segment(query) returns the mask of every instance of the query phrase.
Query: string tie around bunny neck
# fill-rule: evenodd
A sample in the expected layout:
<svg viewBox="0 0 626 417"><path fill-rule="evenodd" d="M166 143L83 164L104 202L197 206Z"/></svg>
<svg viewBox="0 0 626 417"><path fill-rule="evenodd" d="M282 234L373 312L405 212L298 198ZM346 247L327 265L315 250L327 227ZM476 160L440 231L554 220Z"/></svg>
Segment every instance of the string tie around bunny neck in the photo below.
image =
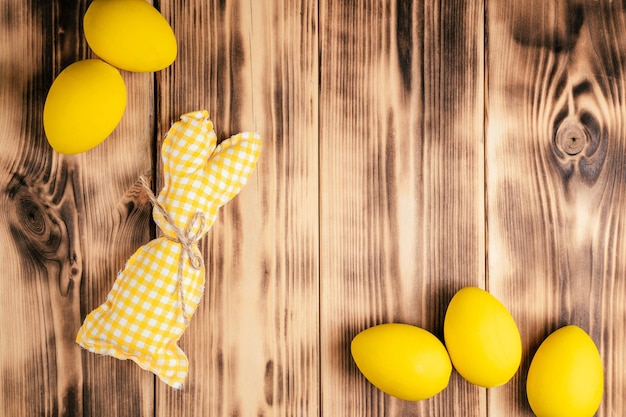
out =
<svg viewBox="0 0 626 417"><path fill-rule="evenodd" d="M177 226L165 208L158 200L144 176L140 176L140 181L148 196L153 206L158 210L165 220L174 230L175 237L163 235L168 239L181 245L182 249L179 260L177 279L177 286L183 318L186 325L190 323L186 311L183 281L184 277L183 271L185 256L189 259L189 263L192 268L199 270L203 268L204 264L203 256L194 250L198 243L206 226L206 215L200 211L196 212L184 230Z"/></svg>

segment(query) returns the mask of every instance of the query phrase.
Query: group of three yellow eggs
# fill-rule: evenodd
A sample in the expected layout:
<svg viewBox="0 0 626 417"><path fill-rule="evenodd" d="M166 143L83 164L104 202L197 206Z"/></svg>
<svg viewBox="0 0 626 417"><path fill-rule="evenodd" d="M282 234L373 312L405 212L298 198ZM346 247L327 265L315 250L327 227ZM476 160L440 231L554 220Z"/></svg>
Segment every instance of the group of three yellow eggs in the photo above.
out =
<svg viewBox="0 0 626 417"><path fill-rule="evenodd" d="M522 357L522 342L516 322L505 306L487 291L476 287L463 287L450 300L444 319L444 344L436 336L424 329L411 325L399 323L382 324L366 329L355 336L351 345L352 356L358 368L371 383L386 393L403 400L416 401L432 397L447 388L453 367L466 380L481 387L492 388L505 384L518 372ZM546 338L536 352L529 368L526 383L527 398L531 408L538 417L592 417L599 406L603 392L603 370L600 355L592 339L579 327L570 325L558 329Z"/></svg>
<svg viewBox="0 0 626 417"><path fill-rule="evenodd" d="M177 42L172 29L161 13L145 0L94 0L89 6L83 18L83 28L87 44L98 58L77 61L61 71L51 85L44 105L43 120L45 134L53 149L62 154L74 154L87 151L104 141L114 130L121 120L126 108L127 96L125 82L119 70L138 72L154 72L165 68L173 63L177 55Z"/></svg>

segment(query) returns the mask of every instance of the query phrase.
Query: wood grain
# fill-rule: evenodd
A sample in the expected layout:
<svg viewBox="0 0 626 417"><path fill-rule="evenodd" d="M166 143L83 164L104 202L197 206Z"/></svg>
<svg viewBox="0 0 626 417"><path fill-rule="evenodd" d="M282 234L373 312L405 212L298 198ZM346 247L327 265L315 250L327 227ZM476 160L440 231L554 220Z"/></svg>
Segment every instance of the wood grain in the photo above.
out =
<svg viewBox="0 0 626 417"><path fill-rule="evenodd" d="M483 103L483 2L350 2L326 1L320 4L321 89L320 94L320 239L322 415L343 416L451 416L461 409L469 416L486 416L484 393L453 375L449 386L441 395L419 403L402 402L378 391L357 371L350 354L350 340L360 331L379 323L400 322L421 326L442 339L444 310L453 293L464 285L484 286Z"/></svg>
<svg viewBox="0 0 626 417"><path fill-rule="evenodd" d="M63 68L76 60L91 56L82 37L81 18L86 6L82 1L70 4L58 2L45 3L4 2L2 34L0 50L3 76L0 86L2 121L0 186L2 190L0 199L2 252L6 267L2 271L1 289L0 364L2 368L0 407L8 416L68 416L97 415L103 410L114 410L107 415L152 415L153 378L139 373L136 368L84 353L73 340L85 314L103 301L122 263L149 234L147 205L137 203L136 196L127 193L138 175L150 169L153 125L151 121L152 77L124 74L130 98L126 115L115 133L100 147L79 156L64 156L53 152L44 136L41 116L47 91L53 79Z"/></svg>
<svg viewBox="0 0 626 417"><path fill-rule="evenodd" d="M318 415L318 244L317 39L317 3L311 2L274 1L193 2L183 7L177 1L161 1L162 10L178 37L180 52L175 64L163 74L160 84L160 128L163 134L180 114L202 108L208 109L220 140L243 130L257 130L263 141L261 157L256 172L239 195L223 207L202 248L207 264L207 280L204 299L180 343L190 360L189 381L180 393L159 384L157 392L157 416L285 416Z"/></svg>
<svg viewBox="0 0 626 417"><path fill-rule="evenodd" d="M623 9L614 2L552 2L546 8L544 2L534 1L503 7L493 0L489 5L489 86L487 161L488 171L489 287L512 311L519 324L524 344L524 358L521 370L511 383L490 395L489 410L512 416L532 416L525 394L525 379L532 356L543 339L557 328L567 324L576 324L588 332L597 344L604 362L606 386L599 416L615 416L625 414L626 382L624 375L624 318L625 228L626 203L624 121L624 68L626 54Z"/></svg>
<svg viewBox="0 0 626 417"><path fill-rule="evenodd" d="M0 414L15 416L481 416L532 416L525 394L525 380L532 355L547 334L570 322L587 330L600 349L605 371L605 393L598 417L626 416L626 306L626 124L626 24L623 5L613 1L529 1L508 3L493 0L357 1L154 1L175 31L180 52L173 66L154 74L123 73L130 97L124 118L112 136L94 150L67 157L53 152L44 137L41 115L46 94L55 76L71 62L93 56L82 36L82 17L89 2L6 0L0 3L0 251ZM201 247L208 270L205 296L180 344L190 359L190 376L182 391L172 390L132 363L81 351L72 341L84 316L103 302L125 260L155 233L148 201L135 180L150 170L156 187L162 185L160 150L162 136L183 112L208 109L221 140L242 130L258 130L264 141L259 167L241 194L223 208ZM350 341L360 331L379 323L402 322L420 326L442 338L444 310L455 291L466 285L484 286L510 308L523 336L524 356L519 373L505 386L488 390L474 387L454 372L447 390L432 399L416 403L400 401L378 391L359 373L350 356Z"/></svg>

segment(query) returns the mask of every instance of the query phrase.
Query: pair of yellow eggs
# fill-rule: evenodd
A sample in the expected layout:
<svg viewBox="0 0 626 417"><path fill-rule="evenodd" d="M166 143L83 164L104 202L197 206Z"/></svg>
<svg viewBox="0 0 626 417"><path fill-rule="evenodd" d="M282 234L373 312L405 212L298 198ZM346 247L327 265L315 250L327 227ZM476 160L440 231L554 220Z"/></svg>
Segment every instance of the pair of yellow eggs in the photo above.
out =
<svg viewBox="0 0 626 417"><path fill-rule="evenodd" d="M63 70L52 83L44 105L43 122L46 136L51 146L59 153L74 154L86 151L96 146L108 137L120 122L126 107L127 96L125 83L118 69L136 72L153 72L165 68L173 63L177 55L177 45L174 33L167 21L155 8L144 0L94 0L87 9L83 21L85 38L89 46L100 59L87 59L73 63Z"/></svg>
<svg viewBox="0 0 626 417"><path fill-rule="evenodd" d="M366 378L379 389L400 399L414 401L430 398L447 387L453 366L461 376L475 385L490 388L505 384L514 376L520 366L522 355L522 343L518 328L512 316L503 304L487 291L474 287L465 287L458 291L449 303L444 320L444 344L430 332L412 325L396 323L377 325L358 333L352 341L351 350L355 363ZM598 408L603 394L604 375L601 358L593 341L580 327L569 325L557 330L546 338L536 352L529 368L526 384L528 401L534 413L539 417L592 417Z"/></svg>

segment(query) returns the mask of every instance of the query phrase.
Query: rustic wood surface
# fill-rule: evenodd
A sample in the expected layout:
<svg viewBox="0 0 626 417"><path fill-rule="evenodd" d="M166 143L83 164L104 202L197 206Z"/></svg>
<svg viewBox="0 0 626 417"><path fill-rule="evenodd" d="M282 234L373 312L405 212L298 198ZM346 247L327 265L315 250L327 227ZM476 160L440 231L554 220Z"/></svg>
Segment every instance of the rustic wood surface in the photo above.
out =
<svg viewBox="0 0 626 417"><path fill-rule="evenodd" d="M586 330L598 345L604 364L606 389L598 416L617 416L626 414L626 333L623 325L626 314L626 249L625 243L626 198L625 85L626 31L624 11L618 2L555 2L547 6L541 0L517 3L512 8L494 0L489 3L488 117L487 158L489 289L509 307L517 320L523 337L525 355L521 370L511 383L490 395L489 408L499 410L522 407L518 415L533 415L524 403L525 377L534 351L549 333L566 324L576 324Z"/></svg>
<svg viewBox="0 0 626 417"><path fill-rule="evenodd" d="M47 2L4 0L0 6L0 250L4 263L0 275L0 415L23 416L532 416L523 385L533 353L548 333L565 324L576 324L588 331L600 349L605 369L605 393L598 417L626 416L626 226L626 82L626 21L622 5L608 0L582 2L425 0L421 2L267 1L154 1L176 33L180 52L174 65L155 74L122 73L129 89L127 111L115 132L103 144L84 154L69 156L53 153L44 136L41 115L46 94L55 76L71 62L93 56L82 35L82 18L89 0ZM72 342L84 316L103 302L124 262L138 247L158 234L151 222L149 202L136 179L151 171L155 188L161 186L160 147L163 135L181 113L207 108L221 140L242 130L257 130L264 139L261 161L245 189L222 209L215 225L200 246L208 269L205 296L180 344L190 359L190 377L182 390L174 391L134 364L85 352ZM454 372L447 389L432 399L416 403L397 400L377 390L363 378L350 357L349 342L360 331L379 323L402 322L420 326L441 337L446 306L455 291L468 284L487 288L510 309L522 333L524 355L520 370L509 384L489 390L473 386Z"/></svg>
<svg viewBox="0 0 626 417"><path fill-rule="evenodd" d="M350 341L358 332L378 323L403 322L421 326L442 338L445 307L455 291L465 285L484 286L483 121L483 7L481 2L459 2L445 6L434 0L410 7L400 4L346 6L345 1L320 4L321 50L320 131L320 195L321 377L323 413L335 416L409 415L454 416L460 403L469 407L471 415L485 415L485 395L455 374L444 394L419 403L402 402L380 393L360 375L350 356Z"/></svg>

